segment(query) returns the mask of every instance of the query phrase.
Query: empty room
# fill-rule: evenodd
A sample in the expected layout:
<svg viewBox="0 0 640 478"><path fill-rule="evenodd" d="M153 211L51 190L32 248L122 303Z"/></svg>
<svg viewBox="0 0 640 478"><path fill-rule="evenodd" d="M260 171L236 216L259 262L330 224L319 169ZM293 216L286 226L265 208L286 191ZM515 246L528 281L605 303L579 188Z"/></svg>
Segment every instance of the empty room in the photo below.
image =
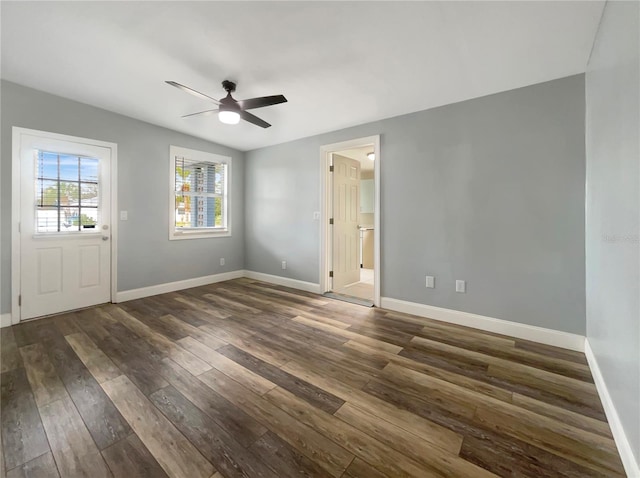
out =
<svg viewBox="0 0 640 478"><path fill-rule="evenodd" d="M0 387L0 477L175 478L640 477L640 1L4 1L0 1Z"/></svg>

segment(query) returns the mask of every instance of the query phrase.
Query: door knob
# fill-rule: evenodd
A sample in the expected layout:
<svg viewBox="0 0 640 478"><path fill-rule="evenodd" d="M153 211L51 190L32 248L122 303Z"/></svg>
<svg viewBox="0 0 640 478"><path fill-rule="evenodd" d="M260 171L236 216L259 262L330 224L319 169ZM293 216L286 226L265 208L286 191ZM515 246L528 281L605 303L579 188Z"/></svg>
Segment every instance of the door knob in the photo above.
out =
<svg viewBox="0 0 640 478"><path fill-rule="evenodd" d="M107 236L102 236L102 240L105 241L109 240L109 237Z"/></svg>

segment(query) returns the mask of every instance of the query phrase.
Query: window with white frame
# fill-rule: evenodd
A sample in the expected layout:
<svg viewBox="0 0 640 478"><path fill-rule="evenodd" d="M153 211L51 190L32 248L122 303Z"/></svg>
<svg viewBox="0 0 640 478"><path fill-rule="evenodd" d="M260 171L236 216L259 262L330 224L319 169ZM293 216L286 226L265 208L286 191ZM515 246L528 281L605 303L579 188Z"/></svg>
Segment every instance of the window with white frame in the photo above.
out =
<svg viewBox="0 0 640 478"><path fill-rule="evenodd" d="M231 158L215 154L180 147L171 145L170 150L170 172L171 184L170 207L170 239L186 239L230 235L229 191L231 168Z"/></svg>

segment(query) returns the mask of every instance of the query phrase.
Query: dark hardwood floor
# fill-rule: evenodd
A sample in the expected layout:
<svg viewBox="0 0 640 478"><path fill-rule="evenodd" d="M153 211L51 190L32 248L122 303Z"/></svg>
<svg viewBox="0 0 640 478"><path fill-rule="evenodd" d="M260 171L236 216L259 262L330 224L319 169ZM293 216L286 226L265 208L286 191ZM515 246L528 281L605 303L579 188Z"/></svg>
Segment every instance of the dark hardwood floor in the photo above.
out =
<svg viewBox="0 0 640 478"><path fill-rule="evenodd" d="M366 308L248 279L240 279L115 305L110 304L1 329L1 376L2 472L8 477L272 477L474 477L507 476L546 477L624 477L621 462L583 354L380 309Z"/></svg>

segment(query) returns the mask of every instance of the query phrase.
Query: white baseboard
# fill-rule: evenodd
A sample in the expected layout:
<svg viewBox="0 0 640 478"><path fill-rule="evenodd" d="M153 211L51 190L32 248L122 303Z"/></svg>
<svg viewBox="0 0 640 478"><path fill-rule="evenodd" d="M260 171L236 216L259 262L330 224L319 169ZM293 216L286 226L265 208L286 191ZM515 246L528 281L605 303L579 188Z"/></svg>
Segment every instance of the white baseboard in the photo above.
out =
<svg viewBox="0 0 640 478"><path fill-rule="evenodd" d="M117 303L176 291L210 284L223 281L244 277L244 270L233 271L183 280L130 290L122 291L117 293L115 302Z"/></svg>
<svg viewBox="0 0 640 478"><path fill-rule="evenodd" d="M385 297L381 297L381 304L383 308L441 321L501 334L576 351L584 352L584 336L504 320L475 314L432 306Z"/></svg>
<svg viewBox="0 0 640 478"><path fill-rule="evenodd" d="M3 313L5 314L0 314L0 328L8 327L12 325L11 318L11 313Z"/></svg>
<svg viewBox="0 0 640 478"><path fill-rule="evenodd" d="M599 395L619 453L626 473L629 478L633 478L640 477L640 465L635 458L632 449L622 425L620 418L616 410L601 372L596 358L590 346L588 339L585 339L585 354Z"/></svg>
<svg viewBox="0 0 640 478"><path fill-rule="evenodd" d="M245 270L244 273L244 277L271 283L278 285L284 286L318 294L320 293L320 285L316 283L307 282L289 278L273 275L251 271Z"/></svg>

